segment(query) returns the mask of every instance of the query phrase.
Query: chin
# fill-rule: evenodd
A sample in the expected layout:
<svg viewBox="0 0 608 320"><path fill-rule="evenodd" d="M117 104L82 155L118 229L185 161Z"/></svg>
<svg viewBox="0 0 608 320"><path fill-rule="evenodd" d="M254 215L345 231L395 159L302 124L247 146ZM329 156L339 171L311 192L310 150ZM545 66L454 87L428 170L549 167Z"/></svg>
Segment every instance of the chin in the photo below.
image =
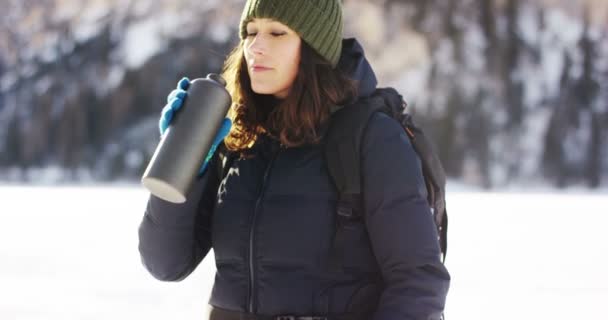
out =
<svg viewBox="0 0 608 320"><path fill-rule="evenodd" d="M261 94L268 95L273 95L277 92L275 90L263 89L253 88L252 86L252 91L258 94L263 95Z"/></svg>

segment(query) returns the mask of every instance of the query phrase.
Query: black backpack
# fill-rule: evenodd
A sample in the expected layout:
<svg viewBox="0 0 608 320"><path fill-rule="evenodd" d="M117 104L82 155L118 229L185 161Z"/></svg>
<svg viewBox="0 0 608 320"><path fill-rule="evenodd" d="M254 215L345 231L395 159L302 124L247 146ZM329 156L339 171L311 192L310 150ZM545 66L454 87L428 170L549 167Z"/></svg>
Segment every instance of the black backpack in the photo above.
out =
<svg viewBox="0 0 608 320"><path fill-rule="evenodd" d="M330 265L335 268L340 268L340 254L345 246L349 245L344 238L344 227L350 221L363 218L356 216L362 211L357 209L361 204L361 195L360 148L364 131L373 114L377 112L383 112L398 121L404 129L421 161L423 174L428 195L427 199L431 209L437 229L442 256L444 263L447 250L447 230L448 222L445 199L445 191L446 179L444 170L439 158L431 142L424 134L422 130L413 123L411 115L405 112L406 104L401 95L393 88L377 88L373 94L369 97L361 99L345 108L333 110L325 148L325 156L330 174L339 192L339 198L337 208L337 229L330 258Z"/></svg>
<svg viewBox="0 0 608 320"><path fill-rule="evenodd" d="M410 139L415 150L420 158L428 195L428 200L438 232L441 251L444 262L447 249L447 228L448 222L445 204L445 173L438 156L429 140L424 134L413 122L411 116L405 112L406 104L401 95L394 88L377 88L370 97L363 98L345 108L333 109L329 129L325 143L325 156L329 172L339 192L339 199L337 209L337 231L335 235L330 261L332 268L340 268L340 254L345 246L349 245L345 239L342 227L346 225L351 221L363 218L358 216L361 197L360 146L365 128L372 115L377 112L383 112L395 119L401 124ZM222 143L218 149L219 157L218 173L221 178L225 176L225 168L229 167L235 155L227 151Z"/></svg>

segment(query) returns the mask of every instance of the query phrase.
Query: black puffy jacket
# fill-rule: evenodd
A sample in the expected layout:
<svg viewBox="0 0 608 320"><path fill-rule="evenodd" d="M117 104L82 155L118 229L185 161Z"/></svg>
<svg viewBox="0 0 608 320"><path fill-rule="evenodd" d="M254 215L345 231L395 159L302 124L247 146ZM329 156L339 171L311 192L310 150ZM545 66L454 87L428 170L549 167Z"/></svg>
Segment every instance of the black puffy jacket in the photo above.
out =
<svg viewBox="0 0 608 320"><path fill-rule="evenodd" d="M217 269L210 305L218 308L270 316L283 314L310 315L353 313L376 319L440 319L451 278L441 261L436 231L427 201L420 162L404 131L396 121L383 114L375 114L364 135L362 147L364 221L349 228L347 238L350 244L342 255L343 268L339 273L327 267L335 226L337 193L323 161L323 145L285 148L269 137L262 136L253 148L253 159L235 159L222 180L217 173L218 158L214 157L205 175L196 181L184 204L171 204L151 195L139 231L139 248L143 263L153 276L163 281L178 281L189 275L213 247ZM345 38L341 66L360 82L360 96L369 95L377 85L376 78L357 41Z"/></svg>

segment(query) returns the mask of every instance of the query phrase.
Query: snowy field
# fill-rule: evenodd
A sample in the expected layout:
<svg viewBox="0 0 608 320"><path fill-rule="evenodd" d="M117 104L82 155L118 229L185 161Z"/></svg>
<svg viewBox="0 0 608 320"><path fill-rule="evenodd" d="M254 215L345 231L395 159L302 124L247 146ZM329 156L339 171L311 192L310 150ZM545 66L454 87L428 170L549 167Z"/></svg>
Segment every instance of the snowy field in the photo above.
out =
<svg viewBox="0 0 608 320"><path fill-rule="evenodd" d="M209 255L190 277L179 283L163 283L152 278L139 262L137 230L148 194L146 190L137 185L49 187L11 186L0 186L2 204L0 230L0 320L70 320L163 319L198 320L206 318L206 305L213 279L213 257ZM446 320L469 320L608 319L608 236L606 230L608 223L608 191L589 193L574 191L555 193L538 191L489 193L460 189L447 195L450 222L447 266L453 278L446 308Z"/></svg>

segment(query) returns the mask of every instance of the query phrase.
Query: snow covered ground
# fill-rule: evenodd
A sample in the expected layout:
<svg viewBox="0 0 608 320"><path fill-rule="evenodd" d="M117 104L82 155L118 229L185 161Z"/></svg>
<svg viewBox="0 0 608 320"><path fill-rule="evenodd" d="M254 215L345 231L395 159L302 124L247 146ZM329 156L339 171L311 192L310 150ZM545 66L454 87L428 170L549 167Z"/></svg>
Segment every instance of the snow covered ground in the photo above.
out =
<svg viewBox="0 0 608 320"><path fill-rule="evenodd" d="M213 257L209 255L189 278L179 283L162 283L151 277L139 262L137 230L148 194L146 190L135 185L40 187L0 185L1 205L0 222L0 319L10 320L133 319L205 319L206 305L213 279ZM553 319L608 319L608 236L605 230L608 223L608 192L563 191L558 193L542 191L513 191L491 193L461 188L448 194L448 208L450 216L449 245L447 264L453 279L446 309L447 320Z"/></svg>

